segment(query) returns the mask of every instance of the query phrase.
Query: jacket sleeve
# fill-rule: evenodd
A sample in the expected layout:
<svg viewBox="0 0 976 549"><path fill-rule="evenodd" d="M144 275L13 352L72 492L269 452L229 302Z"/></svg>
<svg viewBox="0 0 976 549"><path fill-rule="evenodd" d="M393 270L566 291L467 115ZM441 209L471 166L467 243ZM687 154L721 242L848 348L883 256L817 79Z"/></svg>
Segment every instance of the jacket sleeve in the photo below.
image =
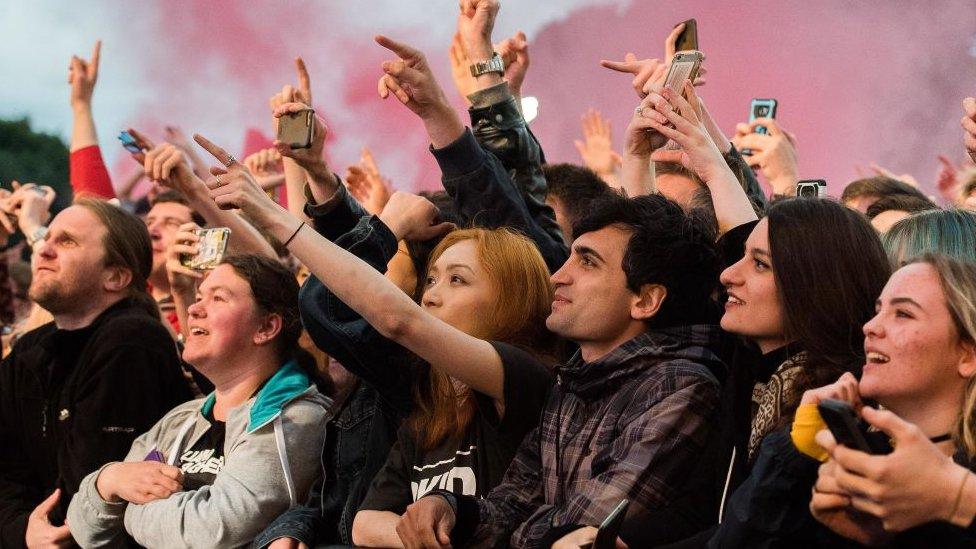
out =
<svg viewBox="0 0 976 549"><path fill-rule="evenodd" d="M92 145L72 152L69 156L69 174L70 184L76 197L86 195L104 199L109 199L117 197L98 145Z"/></svg>
<svg viewBox="0 0 976 549"><path fill-rule="evenodd" d="M255 538L252 544L252 549L264 549L276 540L283 538L290 538L298 541L309 547L315 547L316 533L321 516L317 508L305 506L298 506L288 510L277 518L262 532Z"/></svg>
<svg viewBox="0 0 976 549"><path fill-rule="evenodd" d="M488 228L508 227L520 231L535 243L551 272L558 270L568 257L568 251L558 230L552 235L541 227L528 208L522 193L497 157L480 146L471 131L466 130L458 139L443 148L431 150L442 172L442 184L453 200L460 223Z"/></svg>
<svg viewBox="0 0 976 549"><path fill-rule="evenodd" d="M103 500L96 487L97 480L103 469L117 462L113 460L86 476L81 482L77 492L71 500L67 513L67 520L70 526L72 536L77 544L84 548L95 547L125 547L126 539L123 523L123 515L128 505L127 501L109 502ZM123 461L128 462L142 461L156 446L162 426L168 423L168 417L164 417L158 424L135 440Z"/></svg>
<svg viewBox="0 0 976 549"><path fill-rule="evenodd" d="M622 499L630 499L629 522L635 524L665 508L696 464L715 424L719 400L718 383L708 377L678 375L656 390L637 389L623 416L626 422L607 451L593 457L594 477L575 484L573 496L558 505L548 503L537 506L528 518L518 524L509 523L506 527L515 529L511 542L512 546L534 548L548 547L577 525L599 525ZM490 515L489 507L498 504L494 491L482 507L482 516ZM632 546L638 546L627 540L628 524L621 536Z"/></svg>
<svg viewBox="0 0 976 549"><path fill-rule="evenodd" d="M238 547L249 543L275 518L290 507L291 503L275 437L275 421L245 435L226 456L225 464L212 485L197 490L175 494L164 500L158 500L142 505L128 505L124 517L125 528L140 545L147 547L173 546L196 547ZM298 497L305 495L320 472L318 465L324 439L325 425L329 418L327 410L315 404L300 402L285 408L281 422L287 455Z"/></svg>
<svg viewBox="0 0 976 549"><path fill-rule="evenodd" d="M545 233L557 243L563 243L563 234L556 221L554 211L546 202L548 190L542 167L545 161L541 145L528 126L506 82L468 96L472 106L469 110L473 135L483 148L497 157L507 171L520 192L531 217Z"/></svg>
<svg viewBox="0 0 976 549"><path fill-rule="evenodd" d="M300 291L300 308L304 325L316 345L352 373L374 388L391 408L399 413L407 413L412 403L413 372L409 364L411 354L401 346L382 336L357 313L341 301L315 277L310 276ZM336 244L346 249L382 273L397 250L396 236L376 217L367 215L361 218L353 230L335 240Z"/></svg>
<svg viewBox="0 0 976 549"><path fill-rule="evenodd" d="M315 203L307 182L304 189L306 201L304 212L311 220L316 231L329 240L334 241L354 228L361 218L369 215L366 211L347 190L345 185L339 185L336 193L323 203ZM338 175L334 176L338 179Z"/></svg>

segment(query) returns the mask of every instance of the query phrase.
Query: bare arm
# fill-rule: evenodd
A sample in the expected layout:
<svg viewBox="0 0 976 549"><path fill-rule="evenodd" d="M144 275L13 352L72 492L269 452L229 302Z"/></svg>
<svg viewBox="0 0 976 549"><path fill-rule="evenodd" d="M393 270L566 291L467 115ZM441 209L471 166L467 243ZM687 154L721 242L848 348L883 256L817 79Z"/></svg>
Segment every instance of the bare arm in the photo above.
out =
<svg viewBox="0 0 976 549"><path fill-rule="evenodd" d="M400 548L405 547L396 531L396 527L400 520L400 516L393 512L383 511L361 510L356 513L353 524L352 532L353 542L356 546L369 547Z"/></svg>

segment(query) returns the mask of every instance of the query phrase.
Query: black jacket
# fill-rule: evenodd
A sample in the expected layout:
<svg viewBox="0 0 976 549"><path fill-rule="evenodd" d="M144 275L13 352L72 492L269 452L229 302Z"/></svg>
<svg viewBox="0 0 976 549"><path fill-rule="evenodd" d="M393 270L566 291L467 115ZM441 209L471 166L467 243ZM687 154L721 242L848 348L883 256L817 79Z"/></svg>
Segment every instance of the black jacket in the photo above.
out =
<svg viewBox="0 0 976 549"><path fill-rule="evenodd" d="M106 309L90 326L77 330L59 330L52 322L25 334L0 366L0 547L23 547L28 514L58 487L62 490L59 505L49 518L53 524L62 524L69 501L84 477L108 462L124 458L135 438L150 429L167 411L191 398L181 370L174 341L159 320L127 298Z"/></svg>

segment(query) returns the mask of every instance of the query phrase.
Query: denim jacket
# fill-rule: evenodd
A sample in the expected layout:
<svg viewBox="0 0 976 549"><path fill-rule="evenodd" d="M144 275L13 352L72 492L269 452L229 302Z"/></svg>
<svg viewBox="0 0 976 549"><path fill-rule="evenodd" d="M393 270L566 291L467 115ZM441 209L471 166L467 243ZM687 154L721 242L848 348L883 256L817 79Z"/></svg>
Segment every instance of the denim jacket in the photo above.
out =
<svg viewBox="0 0 976 549"><path fill-rule="evenodd" d="M338 409L334 418L327 426L327 443L322 453L323 480L315 485L306 505L293 508L280 516L254 540L253 548L266 547L277 538L288 537L298 540L311 547L324 543L351 543L352 521L372 479L385 462L401 420L409 412L410 392L399 390L405 386L388 379L384 385L383 376L372 376L357 364L379 360L377 354L357 352L354 356L339 344L351 339L380 337L356 314L339 301L313 276L303 286L300 298L303 321L316 344L366 382L360 383ZM318 232L359 256L382 272L396 248L395 237L387 229L383 233L375 229L383 224L369 214L341 187L333 198L321 205L307 204L305 210ZM376 383L381 383L384 390L377 390Z"/></svg>

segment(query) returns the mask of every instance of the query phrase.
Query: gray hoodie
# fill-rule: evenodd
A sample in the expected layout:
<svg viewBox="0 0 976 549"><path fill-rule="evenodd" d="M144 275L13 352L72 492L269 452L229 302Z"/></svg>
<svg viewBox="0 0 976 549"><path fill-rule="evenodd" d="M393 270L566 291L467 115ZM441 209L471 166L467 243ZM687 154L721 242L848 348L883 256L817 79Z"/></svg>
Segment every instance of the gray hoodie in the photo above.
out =
<svg viewBox="0 0 976 549"><path fill-rule="evenodd" d="M85 477L69 506L67 520L75 541L83 547L125 546L125 531L143 546L152 548L175 547L237 547L246 545L274 519L290 507L304 501L311 486L320 474L319 460L325 437L325 426L331 415L331 400L319 393L306 374L292 361L280 368L253 398L228 412L224 445L225 464L211 485L196 490L176 493L167 498L140 505L127 502L111 503L102 499L96 488L96 481L101 469ZM214 405L215 395L185 403L172 410L147 432L135 440L124 461L143 461L153 449L162 452L169 464L174 465L179 455L203 436L211 426L206 417Z"/></svg>

